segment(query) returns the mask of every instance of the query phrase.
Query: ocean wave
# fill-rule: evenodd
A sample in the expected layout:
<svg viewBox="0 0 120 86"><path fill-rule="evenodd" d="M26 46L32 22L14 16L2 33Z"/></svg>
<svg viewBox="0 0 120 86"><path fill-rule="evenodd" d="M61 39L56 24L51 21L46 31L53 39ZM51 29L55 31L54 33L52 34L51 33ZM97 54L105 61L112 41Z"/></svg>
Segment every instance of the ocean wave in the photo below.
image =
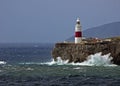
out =
<svg viewBox="0 0 120 86"><path fill-rule="evenodd" d="M4 64L8 63L4 61L0 61L0 65Z"/></svg>
<svg viewBox="0 0 120 86"><path fill-rule="evenodd" d="M52 65L64 65L68 64L68 61L70 60L62 60L61 57L57 57L57 61L56 62L53 58L51 62L48 62L42 63L40 64Z"/></svg>
<svg viewBox="0 0 120 86"><path fill-rule="evenodd" d="M72 62L73 63L69 63L68 64L69 60L62 60L61 57L57 57L57 61L54 61L54 59L50 62L41 63L41 64L52 65L74 65L87 66L117 66L110 61L114 58L110 56L110 53L105 55L102 55L102 52L98 52L100 53L97 53L93 55L88 56L87 60L85 60L85 61L80 63L76 63Z"/></svg>
<svg viewBox="0 0 120 86"><path fill-rule="evenodd" d="M55 60L53 59L49 62L28 62L20 63L18 64L27 65L35 65L33 64L38 65L64 65L68 64L68 61L70 60L62 60L61 57L57 57L57 61L53 61Z"/></svg>
<svg viewBox="0 0 120 86"><path fill-rule="evenodd" d="M22 62L24 63L20 63L18 64L25 65L32 65L37 64L35 65L40 65L42 63L36 62Z"/></svg>

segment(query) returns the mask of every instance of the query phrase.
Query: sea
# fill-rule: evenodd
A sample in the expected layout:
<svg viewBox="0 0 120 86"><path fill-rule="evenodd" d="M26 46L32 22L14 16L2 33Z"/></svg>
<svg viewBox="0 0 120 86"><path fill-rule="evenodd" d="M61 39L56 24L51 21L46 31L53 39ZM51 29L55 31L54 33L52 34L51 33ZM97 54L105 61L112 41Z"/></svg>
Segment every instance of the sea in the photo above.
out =
<svg viewBox="0 0 120 86"><path fill-rule="evenodd" d="M88 59L85 61L81 63L68 63L68 60L64 61L59 57L57 57L57 61L54 61L54 60L51 55L51 53L54 47L54 43L2 43L0 45L0 86L120 86L120 66L113 64L111 61L113 57L110 56L110 53L103 56L101 52L88 56Z"/></svg>

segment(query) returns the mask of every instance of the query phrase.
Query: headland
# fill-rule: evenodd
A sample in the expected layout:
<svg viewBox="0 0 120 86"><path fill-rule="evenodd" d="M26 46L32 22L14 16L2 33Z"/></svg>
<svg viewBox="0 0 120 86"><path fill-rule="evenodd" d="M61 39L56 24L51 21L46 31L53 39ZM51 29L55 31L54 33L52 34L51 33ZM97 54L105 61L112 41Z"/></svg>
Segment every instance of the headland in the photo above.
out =
<svg viewBox="0 0 120 86"><path fill-rule="evenodd" d="M52 58L53 56L54 60L57 60L57 57L61 57L62 60L69 60L69 62L82 62L86 60L89 55L94 54L100 52L102 52L102 56L103 55L110 53L111 54L109 55L113 57L112 62L115 64L120 65L120 37L115 37L111 38L108 38L101 40L96 41L91 39L91 40L89 39L87 40L83 43L69 43L65 42L61 43L56 43L54 48L52 52Z"/></svg>
<svg viewBox="0 0 120 86"><path fill-rule="evenodd" d="M106 38L102 39L98 38L93 37L95 38L88 37L88 38L82 36L82 30L81 25L79 17L76 21L75 30L75 38L74 42L65 42L67 41L60 43L56 43L54 48L52 52L52 57L55 59L53 60L57 60L57 57L61 57L62 60L69 60L69 62L82 62L86 60L89 55L97 53L102 52L102 56L103 55L110 53L113 58L112 61L115 64L120 65L120 37L118 36L119 37Z"/></svg>

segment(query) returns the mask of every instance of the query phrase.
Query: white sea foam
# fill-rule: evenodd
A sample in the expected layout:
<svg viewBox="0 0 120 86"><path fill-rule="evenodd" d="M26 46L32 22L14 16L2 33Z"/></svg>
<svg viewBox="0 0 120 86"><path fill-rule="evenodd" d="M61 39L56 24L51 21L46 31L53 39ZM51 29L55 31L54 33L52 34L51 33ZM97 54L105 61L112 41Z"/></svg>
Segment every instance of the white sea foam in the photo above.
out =
<svg viewBox="0 0 120 86"><path fill-rule="evenodd" d="M94 66L115 66L115 64L112 64L111 60L113 59L110 55L110 53L105 55L102 55L101 51L100 53L97 53L93 55L88 56L87 60L79 64L78 63L76 64L81 65Z"/></svg>
<svg viewBox="0 0 120 86"><path fill-rule="evenodd" d="M57 57L57 62L56 60L55 62L53 58L51 62L41 63L42 64L55 65L64 65L68 64L68 61L70 60L62 60L61 57Z"/></svg>
<svg viewBox="0 0 120 86"><path fill-rule="evenodd" d="M87 59L88 60L84 60L86 61L80 63L76 63L72 62L73 63L69 63L68 64L69 60L62 60L61 57L57 57L57 58L56 62L53 58L50 62L46 62L40 63L33 62L19 63L22 64L27 64L27 65L31 64L44 65L74 65L87 66L117 66L110 61L113 59L110 55L110 53L105 55L101 55L103 54L100 52L98 53L97 53L93 55L88 56Z"/></svg>
<svg viewBox="0 0 120 86"><path fill-rule="evenodd" d="M51 62L41 63L42 64L53 65L57 64L55 65L74 65L87 66L117 66L114 64L112 64L111 60L113 59L110 55L110 53L105 55L101 55L103 54L100 52L98 53L97 53L93 55L88 56L87 60L83 62L79 63L73 63L75 62L69 63L67 62L70 60L63 60L59 57L58 56L57 61L52 60Z"/></svg>
<svg viewBox="0 0 120 86"><path fill-rule="evenodd" d="M77 71L77 69L81 69L81 67L77 67L72 69L76 69Z"/></svg>
<svg viewBox="0 0 120 86"><path fill-rule="evenodd" d="M2 64L6 64L6 62L4 61L0 61L0 66Z"/></svg>
<svg viewBox="0 0 120 86"><path fill-rule="evenodd" d="M33 71L35 69L28 67L30 68L26 68L27 71Z"/></svg>

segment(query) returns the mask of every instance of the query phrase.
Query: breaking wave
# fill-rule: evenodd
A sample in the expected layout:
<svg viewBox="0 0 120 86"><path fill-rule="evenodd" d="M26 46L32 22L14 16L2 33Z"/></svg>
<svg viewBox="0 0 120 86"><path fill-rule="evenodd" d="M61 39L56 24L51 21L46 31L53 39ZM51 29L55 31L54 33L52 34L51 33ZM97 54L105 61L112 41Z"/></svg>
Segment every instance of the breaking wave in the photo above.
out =
<svg viewBox="0 0 120 86"><path fill-rule="evenodd" d="M110 55L110 53L105 55L102 55L102 52L98 52L100 53L97 53L93 55L88 56L87 60L83 62L80 63L76 63L72 62L73 63L68 63L69 60L63 60L59 57L57 57L57 61L54 61L54 59L50 62L42 63L40 64L54 65L74 65L87 66L117 66L110 61L113 59Z"/></svg>
<svg viewBox="0 0 120 86"><path fill-rule="evenodd" d="M7 63L4 61L0 61L0 65L5 64Z"/></svg>
<svg viewBox="0 0 120 86"><path fill-rule="evenodd" d="M55 60L53 58L51 62L42 63L40 64L52 65L65 65L69 64L68 61L70 60L62 60L61 57L57 57L57 61L53 61Z"/></svg>
<svg viewBox="0 0 120 86"><path fill-rule="evenodd" d="M110 57L110 53L105 55L102 55L101 51L100 53L97 53L93 55L88 56L87 60L81 63L71 63L74 65L81 65L94 66L114 66L116 65L111 62L111 61L113 58L114 57Z"/></svg>

